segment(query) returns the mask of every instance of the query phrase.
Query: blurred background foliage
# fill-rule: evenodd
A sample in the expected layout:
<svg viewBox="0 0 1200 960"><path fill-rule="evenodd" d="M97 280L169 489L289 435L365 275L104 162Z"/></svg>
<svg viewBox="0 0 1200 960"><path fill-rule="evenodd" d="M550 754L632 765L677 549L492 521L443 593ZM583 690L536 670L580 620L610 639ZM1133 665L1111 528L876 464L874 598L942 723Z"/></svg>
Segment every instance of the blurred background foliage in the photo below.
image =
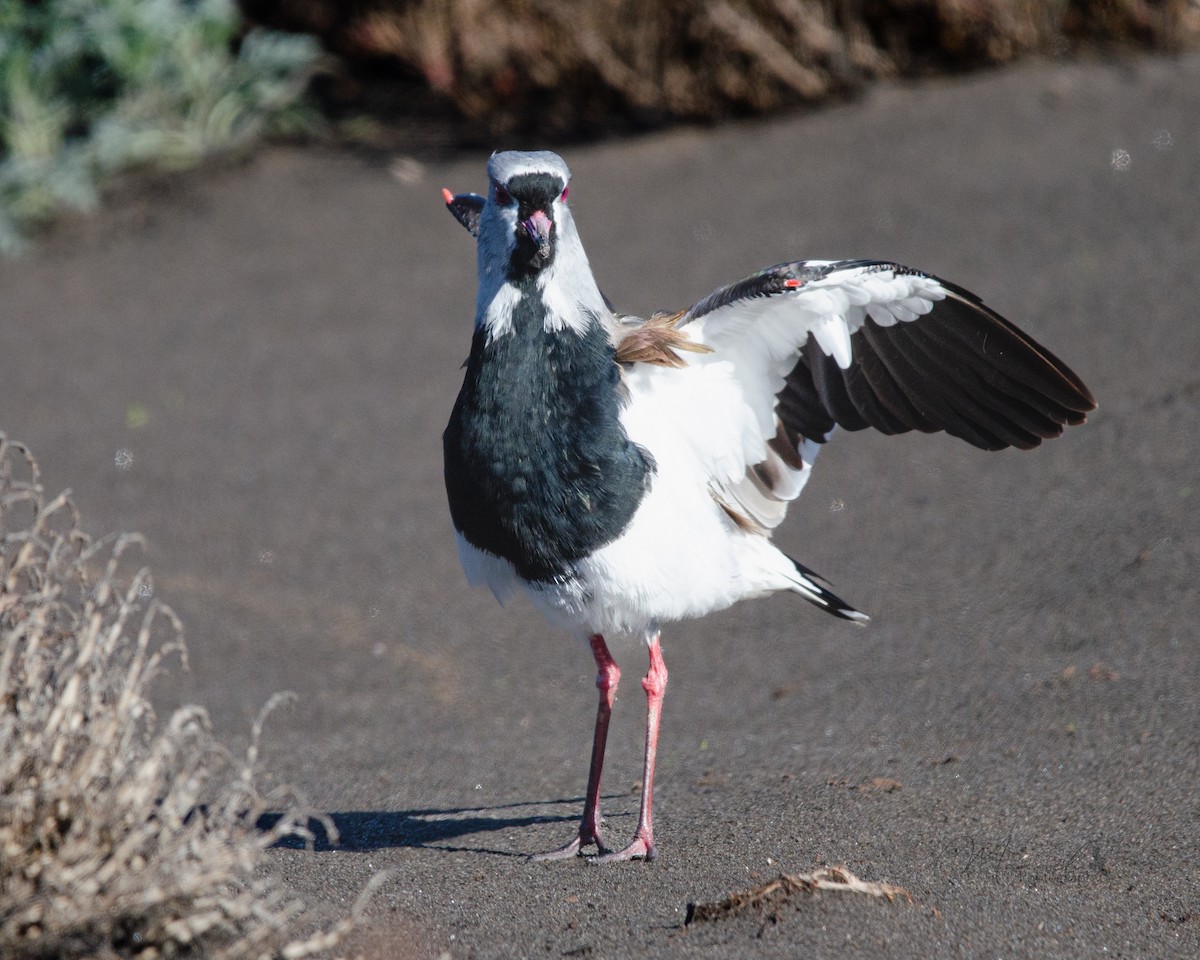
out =
<svg viewBox="0 0 1200 960"><path fill-rule="evenodd" d="M310 124L315 115L303 99L309 75L320 49L312 37L257 30L243 33L243 19L231 0L47 0L0 0L0 252L12 254L26 247L31 230L62 209L85 210L97 204L102 186L118 173L134 167L183 168L214 153L246 147L267 133L292 131Z"/></svg>
<svg viewBox="0 0 1200 960"><path fill-rule="evenodd" d="M266 136L324 131L390 148L492 142L517 135L550 143L651 127L680 120L709 122L732 116L762 114L852 93L873 80L1006 63L1026 55L1060 55L1086 50L1195 48L1200 40L1200 0L239 0L147 0L0 0L0 252L14 253L27 245L31 231L62 209L88 209L114 175L132 168L181 168L218 153L247 149Z"/></svg>

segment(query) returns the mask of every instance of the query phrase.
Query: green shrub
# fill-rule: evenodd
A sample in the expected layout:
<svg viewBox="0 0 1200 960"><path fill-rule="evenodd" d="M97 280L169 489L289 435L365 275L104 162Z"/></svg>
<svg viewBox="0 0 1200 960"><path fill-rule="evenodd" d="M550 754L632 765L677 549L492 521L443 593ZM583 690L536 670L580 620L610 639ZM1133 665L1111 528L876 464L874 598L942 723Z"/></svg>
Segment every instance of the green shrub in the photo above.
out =
<svg viewBox="0 0 1200 960"><path fill-rule="evenodd" d="M312 38L254 30L240 38L241 18L231 0L83 0L0 0L0 252L14 254L28 245L29 231L63 209L87 210L96 204L106 180L130 167L180 168L190 166L211 154L244 147L266 134L295 131L313 120L301 96L318 52Z"/></svg>

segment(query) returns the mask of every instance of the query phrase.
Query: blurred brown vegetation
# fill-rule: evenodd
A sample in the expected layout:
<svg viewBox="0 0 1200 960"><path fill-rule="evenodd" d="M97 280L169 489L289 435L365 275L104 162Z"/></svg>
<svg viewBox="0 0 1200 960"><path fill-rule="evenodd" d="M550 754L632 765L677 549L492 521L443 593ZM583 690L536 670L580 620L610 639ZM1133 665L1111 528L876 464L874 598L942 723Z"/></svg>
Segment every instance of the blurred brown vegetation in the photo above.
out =
<svg viewBox="0 0 1200 960"><path fill-rule="evenodd" d="M443 105L448 102L480 131L580 135L618 124L655 123L674 118L707 119L767 112L848 92L873 79L1000 64L1028 54L1057 54L1100 47L1186 48L1200 41L1200 6L1193 0L590 0L240 0L248 18L270 26L311 33L349 64L409 78L411 100L424 88Z"/></svg>

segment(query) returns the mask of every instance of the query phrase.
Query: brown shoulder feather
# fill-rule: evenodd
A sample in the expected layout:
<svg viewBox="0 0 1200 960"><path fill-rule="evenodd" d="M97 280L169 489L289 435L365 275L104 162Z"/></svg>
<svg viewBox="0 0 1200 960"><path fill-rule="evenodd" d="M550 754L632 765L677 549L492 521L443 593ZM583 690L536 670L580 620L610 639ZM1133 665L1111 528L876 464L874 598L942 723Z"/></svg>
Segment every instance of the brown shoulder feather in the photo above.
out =
<svg viewBox="0 0 1200 960"><path fill-rule="evenodd" d="M616 346L616 360L620 363L632 363L639 362L676 368L686 366L686 361L679 355L679 351L698 353L712 352L712 348L692 340L687 332L678 328L676 324L683 314L679 313L657 313L644 323L626 328Z"/></svg>

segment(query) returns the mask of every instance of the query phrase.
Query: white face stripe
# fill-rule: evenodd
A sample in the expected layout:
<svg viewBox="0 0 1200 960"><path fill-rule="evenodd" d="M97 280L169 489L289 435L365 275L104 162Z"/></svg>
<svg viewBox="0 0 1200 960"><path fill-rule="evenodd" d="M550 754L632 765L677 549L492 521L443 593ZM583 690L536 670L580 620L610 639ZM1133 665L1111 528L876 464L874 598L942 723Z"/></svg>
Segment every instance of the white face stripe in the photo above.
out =
<svg viewBox="0 0 1200 960"><path fill-rule="evenodd" d="M491 182L504 184L510 181L513 177L527 174L546 173L557 177L566 185L571 179L570 169L562 158L550 151L523 152L515 151L494 153L490 158L488 164L488 174Z"/></svg>
<svg viewBox="0 0 1200 960"><path fill-rule="evenodd" d="M511 310L519 295L507 278L507 267L516 242L517 221L515 206L499 206L494 199L492 188L489 193L480 217L477 250L478 291L476 309L476 327L488 328L491 337L497 335L511 320Z"/></svg>
<svg viewBox="0 0 1200 960"><path fill-rule="evenodd" d="M553 217L556 225L556 247L554 261L538 276L538 286L547 308L546 329L551 330L568 328L580 333L595 319L607 317L609 311L597 286L567 203L561 197L555 200Z"/></svg>

